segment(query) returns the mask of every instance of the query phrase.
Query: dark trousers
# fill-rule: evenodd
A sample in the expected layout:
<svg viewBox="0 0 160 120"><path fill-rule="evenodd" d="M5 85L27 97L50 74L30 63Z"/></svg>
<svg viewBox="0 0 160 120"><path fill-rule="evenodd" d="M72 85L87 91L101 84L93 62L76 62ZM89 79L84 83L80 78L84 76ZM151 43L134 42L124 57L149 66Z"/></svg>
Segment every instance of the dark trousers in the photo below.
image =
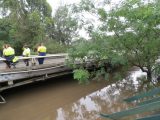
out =
<svg viewBox="0 0 160 120"><path fill-rule="evenodd" d="M11 65L15 66L15 64L11 61L13 60L15 56L13 55L8 55L10 56L5 56L6 61L4 62L7 64L8 68L11 68Z"/></svg>
<svg viewBox="0 0 160 120"><path fill-rule="evenodd" d="M25 59L23 60L26 66L29 66L29 59ZM23 54L23 57L27 57L29 56L24 56Z"/></svg>
<svg viewBox="0 0 160 120"><path fill-rule="evenodd" d="M29 59L24 59L24 62L26 66L29 66Z"/></svg>
<svg viewBox="0 0 160 120"><path fill-rule="evenodd" d="M44 62L44 58L38 58L38 60L39 64L43 64ZM40 51L39 56L46 56L46 53L42 52L41 53Z"/></svg>

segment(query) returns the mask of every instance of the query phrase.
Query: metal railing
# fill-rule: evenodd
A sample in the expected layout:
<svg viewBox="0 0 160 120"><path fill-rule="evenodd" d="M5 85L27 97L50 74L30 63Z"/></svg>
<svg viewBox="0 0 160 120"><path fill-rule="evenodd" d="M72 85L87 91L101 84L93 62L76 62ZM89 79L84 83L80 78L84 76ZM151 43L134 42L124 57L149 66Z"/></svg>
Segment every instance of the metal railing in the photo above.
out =
<svg viewBox="0 0 160 120"><path fill-rule="evenodd" d="M69 54L63 53L59 54L48 54L45 56L32 55L28 57L19 56L15 56L18 57L18 61L22 61L26 59L28 59L30 61L31 65L31 66L35 66L37 62L38 59L41 58L54 59L62 58L66 59L68 55ZM6 59L2 57L0 57L0 62L2 62L6 61Z"/></svg>
<svg viewBox="0 0 160 120"><path fill-rule="evenodd" d="M51 58L56 57L54 58L61 57L67 57L68 54L64 53L60 54L49 54L45 56L32 55L29 57L17 56L19 60L32 59L45 58ZM6 59L2 57L0 57L0 61L5 61Z"/></svg>
<svg viewBox="0 0 160 120"><path fill-rule="evenodd" d="M45 56L32 55L29 57L15 56L18 57L19 61L24 61L22 60L29 59L32 63L32 61L36 61L36 59L41 58L46 58L50 59L48 60L53 59L63 58L66 59L68 55L69 54L63 53L59 54L48 54ZM29 69L28 67L26 71L22 69L22 71L14 71L4 72L0 73L0 75L4 76L10 74L18 74L29 73L38 71L42 72L40 71L46 71L44 70L51 71L49 70L54 68L54 66L50 66L50 68L43 68L36 70L32 70L32 68L36 65L31 64L31 71L30 68ZM24 81L23 83L23 81L14 85L12 83L11 85L9 84L10 80L9 80L5 82L8 82L8 86L1 88L0 86L0 92L1 94L1 91L15 86L19 86L27 83L27 81ZM5 98L0 94L0 100L0 104L5 104L6 102ZM2 61L1 66L3 63L3 61L7 61L5 60L7 59L0 57L0 61ZM44 74L47 79L48 75L49 74ZM3 78L2 76L1 79L0 80L2 83L3 81L4 80L1 81L2 78L3 80ZM61 66L59 65L58 67L61 67L62 65ZM22 67L24 66L20 66L18 67ZM13 82L13 80L10 81ZM55 68L57 68L56 66ZM2 70L3 72L3 69Z"/></svg>

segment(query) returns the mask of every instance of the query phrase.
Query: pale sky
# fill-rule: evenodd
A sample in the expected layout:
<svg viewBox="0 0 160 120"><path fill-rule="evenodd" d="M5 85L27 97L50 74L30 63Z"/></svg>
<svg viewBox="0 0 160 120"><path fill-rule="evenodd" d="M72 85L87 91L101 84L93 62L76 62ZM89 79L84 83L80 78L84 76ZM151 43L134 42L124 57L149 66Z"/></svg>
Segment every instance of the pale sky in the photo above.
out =
<svg viewBox="0 0 160 120"><path fill-rule="evenodd" d="M58 6L67 4L71 4L80 2L82 0L47 0L47 2L51 5L53 14L55 11L58 7Z"/></svg>
<svg viewBox="0 0 160 120"><path fill-rule="evenodd" d="M67 4L79 3L81 0L47 0L47 2L51 5L52 9L52 14L54 14L57 8L61 5L61 6ZM117 4L121 1L124 1L122 0L110 0L112 4L111 7L113 4ZM98 2L99 2L104 0L94 0Z"/></svg>
<svg viewBox="0 0 160 120"><path fill-rule="evenodd" d="M59 6L64 6L62 5L69 4L78 3L82 0L47 0L47 1L50 5L52 8L52 16L54 14L56 10ZM91 19L95 22L93 23L97 23L98 25L98 20L97 19L99 18L96 18L87 14L86 17L86 19ZM80 30L79 32L80 36L87 38L88 38L88 36L85 31L86 30ZM110 0L111 2L111 6L110 4L109 8L107 6L108 10L110 7L114 6L114 4L116 4L121 1L123 0ZM105 0L95 0L96 2L97 3Z"/></svg>

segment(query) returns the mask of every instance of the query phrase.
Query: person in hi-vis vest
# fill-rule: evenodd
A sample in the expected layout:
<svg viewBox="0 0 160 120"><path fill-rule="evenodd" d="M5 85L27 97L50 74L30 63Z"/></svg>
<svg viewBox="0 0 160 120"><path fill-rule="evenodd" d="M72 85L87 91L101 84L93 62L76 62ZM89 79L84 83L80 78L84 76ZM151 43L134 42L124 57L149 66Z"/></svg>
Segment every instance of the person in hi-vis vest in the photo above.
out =
<svg viewBox="0 0 160 120"><path fill-rule="evenodd" d="M11 65L13 65L14 69L17 62L18 62L18 58L16 57L15 56L15 51L9 44L5 44L7 45L4 45L3 55L6 60L6 65L7 63L8 68L11 68Z"/></svg>
<svg viewBox="0 0 160 120"><path fill-rule="evenodd" d="M23 57L29 57L30 55L30 47L29 49L28 45L25 44L23 48L23 54L22 52ZM29 59L24 59L24 62L26 66L29 66Z"/></svg>
<svg viewBox="0 0 160 120"><path fill-rule="evenodd" d="M46 52L47 50L45 46L44 46L42 42L38 47L37 50L39 56L46 56ZM40 65L44 63L44 58L38 58L38 61Z"/></svg>

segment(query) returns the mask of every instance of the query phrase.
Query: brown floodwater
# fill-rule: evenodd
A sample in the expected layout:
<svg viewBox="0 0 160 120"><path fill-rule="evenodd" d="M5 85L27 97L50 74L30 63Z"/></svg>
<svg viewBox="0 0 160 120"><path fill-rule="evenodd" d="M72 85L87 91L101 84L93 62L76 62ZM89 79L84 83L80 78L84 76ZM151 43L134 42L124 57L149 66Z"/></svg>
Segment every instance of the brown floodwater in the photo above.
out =
<svg viewBox="0 0 160 120"><path fill-rule="evenodd" d="M67 75L62 77L56 78L51 79L43 82L40 82L23 86L5 91L4 90L2 94L8 102L5 104L0 104L0 120L108 120L100 117L99 113L110 113L115 112L126 109L132 106L131 104L127 104L122 100L132 95L136 90L137 84L136 78L144 75L140 70L132 71L126 78L115 84L112 84L105 80L101 81L93 81L87 85L81 85L76 81L72 79L72 75ZM125 119L128 120L138 117L140 116L136 115ZM128 80L127 83L124 81Z"/></svg>

